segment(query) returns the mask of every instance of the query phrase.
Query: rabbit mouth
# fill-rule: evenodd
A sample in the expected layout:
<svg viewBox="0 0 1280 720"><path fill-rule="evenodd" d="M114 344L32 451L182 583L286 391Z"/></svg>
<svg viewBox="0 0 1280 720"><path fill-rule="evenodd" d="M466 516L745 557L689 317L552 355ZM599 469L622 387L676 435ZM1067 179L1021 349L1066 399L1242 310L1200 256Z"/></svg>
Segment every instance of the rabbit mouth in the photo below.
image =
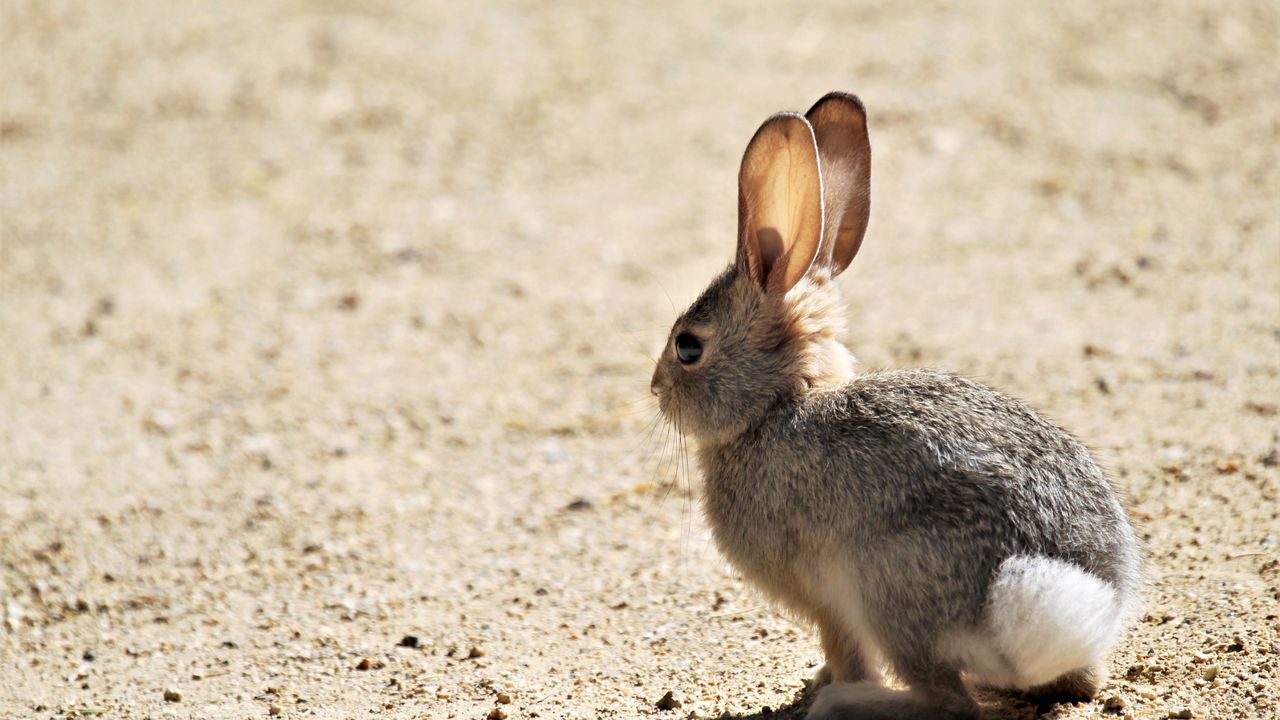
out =
<svg viewBox="0 0 1280 720"><path fill-rule="evenodd" d="M684 430L680 421L680 414L672 399L669 391L660 394L656 393L658 408L663 418L673 426L680 433L684 434Z"/></svg>
<svg viewBox="0 0 1280 720"><path fill-rule="evenodd" d="M680 435L688 435L687 429L683 420L679 405L673 395L671 386L660 388L655 387L652 391L656 399L658 409L663 419Z"/></svg>

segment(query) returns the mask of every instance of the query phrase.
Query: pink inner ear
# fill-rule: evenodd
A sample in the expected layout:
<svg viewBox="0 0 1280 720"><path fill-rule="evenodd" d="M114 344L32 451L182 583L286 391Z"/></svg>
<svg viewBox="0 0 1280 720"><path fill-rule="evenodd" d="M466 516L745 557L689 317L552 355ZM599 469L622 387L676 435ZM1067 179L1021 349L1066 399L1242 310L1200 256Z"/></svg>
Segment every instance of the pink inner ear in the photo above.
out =
<svg viewBox="0 0 1280 720"><path fill-rule="evenodd" d="M778 260L783 254L785 250L783 239L777 228L771 227L763 227L756 230L756 238L762 262L762 277L767 278Z"/></svg>
<svg viewBox="0 0 1280 720"><path fill-rule="evenodd" d="M798 281L810 265L821 241L823 217L823 202L816 141L808 121L796 114L779 113L765 122L748 145L739 173L740 256L753 277L766 292L783 294Z"/></svg>

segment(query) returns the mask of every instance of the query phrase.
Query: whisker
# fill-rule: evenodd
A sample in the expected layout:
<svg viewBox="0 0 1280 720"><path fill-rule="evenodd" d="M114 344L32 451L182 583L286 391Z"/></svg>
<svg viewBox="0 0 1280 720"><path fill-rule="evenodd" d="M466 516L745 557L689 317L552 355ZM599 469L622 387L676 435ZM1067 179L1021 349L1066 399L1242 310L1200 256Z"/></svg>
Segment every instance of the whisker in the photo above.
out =
<svg viewBox="0 0 1280 720"><path fill-rule="evenodd" d="M655 274L653 278L667 298L672 311L673 316L678 316L679 314L669 293L663 285L660 279Z"/></svg>
<svg viewBox="0 0 1280 720"><path fill-rule="evenodd" d="M629 401L626 401L610 407L606 407L605 411L606 415L612 419L628 418L632 418L657 408L656 400L650 396Z"/></svg>
<svg viewBox="0 0 1280 720"><path fill-rule="evenodd" d="M650 444L653 440L656 432L663 419L660 412L655 410L650 420L647 424L646 429L643 436L637 445L629 450L630 452L639 454L643 458L647 459L649 455L649 450Z"/></svg>
<svg viewBox="0 0 1280 720"><path fill-rule="evenodd" d="M673 436L673 446L672 450L673 454L673 468L674 472L670 484L664 486L661 500L664 505L671 492L679 486L679 469L678 456L676 453L676 446L678 446L680 434L679 429L679 408L673 408L674 417L671 424L674 431Z"/></svg>
<svg viewBox="0 0 1280 720"><path fill-rule="evenodd" d="M668 421L666 425L666 432L663 437L663 447L667 460L659 469L659 484L662 489L659 499L659 507L664 506L668 497L677 484L674 479L668 479L668 475L675 467L674 443L677 432L672 422Z"/></svg>
<svg viewBox="0 0 1280 720"><path fill-rule="evenodd" d="M658 363L658 359L650 352L648 348L639 338L632 334L632 338L645 356L656 366Z"/></svg>
<svg viewBox="0 0 1280 720"><path fill-rule="evenodd" d="M666 462L666 458L665 454L667 449L670 431L670 422L664 417L660 423L655 448L657 460L654 467L653 474L653 478L655 486L664 487L664 482L663 472ZM664 495L660 495L660 505L661 500Z"/></svg>
<svg viewBox="0 0 1280 720"><path fill-rule="evenodd" d="M691 542L692 508L692 483L686 438L683 433L679 433L680 451L684 469L684 484L682 488L684 499L682 511L682 553L687 559Z"/></svg>
<svg viewBox="0 0 1280 720"><path fill-rule="evenodd" d="M606 407L607 410L615 410L643 405L653 404L656 407L657 399L647 392L645 395L621 401L616 404Z"/></svg>

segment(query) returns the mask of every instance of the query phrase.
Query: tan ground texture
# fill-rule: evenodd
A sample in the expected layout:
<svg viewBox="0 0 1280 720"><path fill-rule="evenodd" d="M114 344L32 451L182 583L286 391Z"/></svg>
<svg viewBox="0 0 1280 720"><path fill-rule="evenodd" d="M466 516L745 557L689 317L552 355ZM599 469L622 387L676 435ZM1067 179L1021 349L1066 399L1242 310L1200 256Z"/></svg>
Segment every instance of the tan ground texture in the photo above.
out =
<svg viewBox="0 0 1280 720"><path fill-rule="evenodd" d="M732 255L739 154L762 119L838 88L858 92L869 107L875 160L871 234L842 285L849 300L850 343L866 367L940 366L980 378L1041 407L1091 444L1130 500L1150 557L1146 613L1113 655L1111 682L1096 703L1039 707L990 693L980 696L988 718L1067 718L1116 717L1275 718L1280 698L1280 7L1273 2L1027 3L631 4L312 2L240 3L3 1L0 20L0 717L209 718L627 718L800 717L803 681L821 660L815 634L774 611L717 556L669 434L647 436L650 362L674 316ZM679 708L656 707L669 691Z"/></svg>

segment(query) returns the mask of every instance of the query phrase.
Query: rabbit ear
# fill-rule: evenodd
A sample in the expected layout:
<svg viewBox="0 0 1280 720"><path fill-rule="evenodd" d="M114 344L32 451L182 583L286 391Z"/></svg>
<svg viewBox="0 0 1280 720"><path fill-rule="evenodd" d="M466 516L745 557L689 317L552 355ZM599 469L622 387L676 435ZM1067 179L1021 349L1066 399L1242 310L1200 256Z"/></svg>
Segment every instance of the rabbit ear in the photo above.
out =
<svg viewBox="0 0 1280 720"><path fill-rule="evenodd" d="M821 161L825 211L824 241L820 262L829 264L833 277L847 268L860 248L869 221L871 157L865 110L858 98L852 94L833 92L820 99L806 114L815 134Z"/></svg>
<svg viewBox="0 0 1280 720"><path fill-rule="evenodd" d="M823 199L817 147L813 132L806 119L796 113L779 113L766 121L755 134L744 153L739 178L739 267L750 274L760 288L770 293L785 294L810 268L821 246L823 223Z"/></svg>

